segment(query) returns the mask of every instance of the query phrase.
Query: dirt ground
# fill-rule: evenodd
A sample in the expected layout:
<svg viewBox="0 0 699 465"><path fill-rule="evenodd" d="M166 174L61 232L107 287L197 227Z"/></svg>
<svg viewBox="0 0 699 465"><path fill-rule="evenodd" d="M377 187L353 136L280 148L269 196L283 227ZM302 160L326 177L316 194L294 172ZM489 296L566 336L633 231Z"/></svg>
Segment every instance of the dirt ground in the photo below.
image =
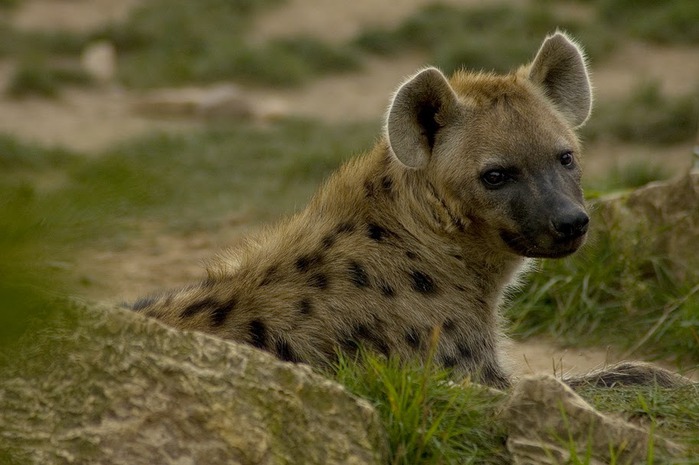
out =
<svg viewBox="0 0 699 465"><path fill-rule="evenodd" d="M14 134L24 139L52 146L57 145L85 151L95 151L121 140L154 130L178 131L202 124L192 120L157 120L137 114L132 107L142 96L111 84L91 89L69 89L57 101L33 98L18 101L0 97L0 131ZM234 243L251 225L232 217L229 231L204 231L177 236L164 236L156 226L119 251L109 250L95 251L83 273L91 278L90 297L106 299L130 299L161 288L174 287L199 277L202 273L201 262L221 248ZM243 89L252 102L270 103L284 113L313 117L335 122L381 118L393 89L407 76L426 64L424 56L410 54L393 59L369 59L362 71L319 79L300 89L288 90ZM403 0L385 3L385 8L370 0L339 1L315 0L289 0L286 4L257 18L253 35L255 40L302 33L336 41L348 39L366 25L394 25L428 1L424 0ZM631 43L619 48L603 67L593 68L597 99L601 100L624 92L637 83L639 78L657 80L665 90L674 93L686 92L693 81L685 76L699 76L699 50L655 47ZM123 18L133 6L148 0L33 0L25 2L13 15L14 24L20 28L50 30L63 29L84 31L104 22ZM617 355L605 349L561 349L548 340L514 343L511 352L515 371L520 374L536 372L579 373L616 361ZM588 147L586 170L593 174L602 173L628 157L648 158L657 157L656 151L608 144ZM679 147L662 153L665 164L675 172L685 170L689 163L689 148ZM0 60L0 86L6 85L14 63ZM473 0L449 0L462 5Z"/></svg>

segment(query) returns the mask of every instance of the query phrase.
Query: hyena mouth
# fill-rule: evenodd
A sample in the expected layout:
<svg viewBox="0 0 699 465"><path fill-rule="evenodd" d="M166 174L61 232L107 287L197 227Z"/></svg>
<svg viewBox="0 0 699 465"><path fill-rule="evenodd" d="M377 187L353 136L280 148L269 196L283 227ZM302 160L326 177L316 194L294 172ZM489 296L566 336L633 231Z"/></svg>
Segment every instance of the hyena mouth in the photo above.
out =
<svg viewBox="0 0 699 465"><path fill-rule="evenodd" d="M543 245L538 241L532 239L524 235L503 230L499 233L501 238L511 251L519 255L531 258L562 258L572 254L578 250L585 241L586 233L571 239L558 238L550 240L547 244Z"/></svg>

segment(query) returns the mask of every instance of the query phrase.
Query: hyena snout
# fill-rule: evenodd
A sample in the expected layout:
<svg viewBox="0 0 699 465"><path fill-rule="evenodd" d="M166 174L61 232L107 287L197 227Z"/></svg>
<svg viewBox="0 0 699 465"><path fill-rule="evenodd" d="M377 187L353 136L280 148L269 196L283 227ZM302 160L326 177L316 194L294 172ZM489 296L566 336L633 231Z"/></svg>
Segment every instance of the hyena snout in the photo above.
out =
<svg viewBox="0 0 699 465"><path fill-rule="evenodd" d="M566 241L571 241L579 238L585 235L588 229L589 217L584 210L578 208L576 209L571 209L562 213L551 219L551 226L560 239Z"/></svg>

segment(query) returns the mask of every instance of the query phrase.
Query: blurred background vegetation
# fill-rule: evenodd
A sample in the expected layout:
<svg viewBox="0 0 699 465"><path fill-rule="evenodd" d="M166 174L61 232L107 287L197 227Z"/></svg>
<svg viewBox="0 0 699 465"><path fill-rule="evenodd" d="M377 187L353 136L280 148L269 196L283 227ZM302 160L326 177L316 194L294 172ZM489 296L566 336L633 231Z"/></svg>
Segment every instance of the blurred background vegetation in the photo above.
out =
<svg viewBox="0 0 699 465"><path fill-rule="evenodd" d="M88 151L29 139L0 126L0 294L0 344L11 344L31 321L44 319L59 296L81 295L109 299L134 296L134 289L118 259L144 266L157 235L189 239L215 230L213 245L224 246L250 227L301 207L323 178L345 159L369 147L379 134L380 111L370 121L333 121L297 116L292 111L271 121L211 119L178 126L178 131L154 130ZM0 0L0 65L3 105L70 104L70 92L84 91L97 100L104 86L81 65L81 55L90 44L101 41L111 44L117 56L116 73L108 85L128 95L164 87L233 82L257 95L287 89L302 91L328 78L359 75L376 59L388 61L416 55L420 63L432 63L449 72L461 68L505 71L530 59L544 35L560 28L571 32L585 46L595 72L615 67L629 44L657 52L696 49L699 44L699 3L693 0L665 2L612 0L530 1L485 4L429 3L402 15L400 21L367 23L351 37L332 40L307 32L262 38L254 36L261 17L289 5L283 0L152 0L137 2L122 18L76 29L22 27L17 18L37 0ZM510 311L516 337L551 335L568 344L632 344L634 331L652 324L665 306L677 301L682 311L645 352L695 365L699 359L699 302L690 282L675 282L662 271L662 257L635 257L622 231L597 239L575 258L545 264L516 298ZM618 92L606 92L582 135L588 147L590 175L585 182L590 195L597 196L679 174L688 167L699 114L699 74L686 74L680 91L650 76L640 75ZM686 162L667 162L666 153L686 153ZM147 284L169 287L165 274ZM610 163L603 151L623 153ZM644 316L628 321L629 308ZM101 259L106 251L114 252L111 261ZM616 331L623 324L629 332ZM648 274L648 262L656 264Z"/></svg>

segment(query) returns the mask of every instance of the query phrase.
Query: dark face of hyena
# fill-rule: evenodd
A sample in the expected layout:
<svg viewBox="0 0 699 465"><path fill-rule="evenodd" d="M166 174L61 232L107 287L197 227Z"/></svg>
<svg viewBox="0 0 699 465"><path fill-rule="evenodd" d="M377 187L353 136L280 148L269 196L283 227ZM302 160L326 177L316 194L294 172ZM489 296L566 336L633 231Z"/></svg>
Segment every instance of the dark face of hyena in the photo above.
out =
<svg viewBox="0 0 699 465"><path fill-rule="evenodd" d="M445 179L452 194L461 197L460 202L464 207L464 214L478 226L483 229L492 245L525 257L557 258L566 256L576 251L585 241L589 219L585 208L581 186L580 148L573 130L550 106L534 97L517 95L505 97L490 107L465 112L462 116L459 155L452 153L447 158L458 156L462 169L456 170L445 167L441 177Z"/></svg>

